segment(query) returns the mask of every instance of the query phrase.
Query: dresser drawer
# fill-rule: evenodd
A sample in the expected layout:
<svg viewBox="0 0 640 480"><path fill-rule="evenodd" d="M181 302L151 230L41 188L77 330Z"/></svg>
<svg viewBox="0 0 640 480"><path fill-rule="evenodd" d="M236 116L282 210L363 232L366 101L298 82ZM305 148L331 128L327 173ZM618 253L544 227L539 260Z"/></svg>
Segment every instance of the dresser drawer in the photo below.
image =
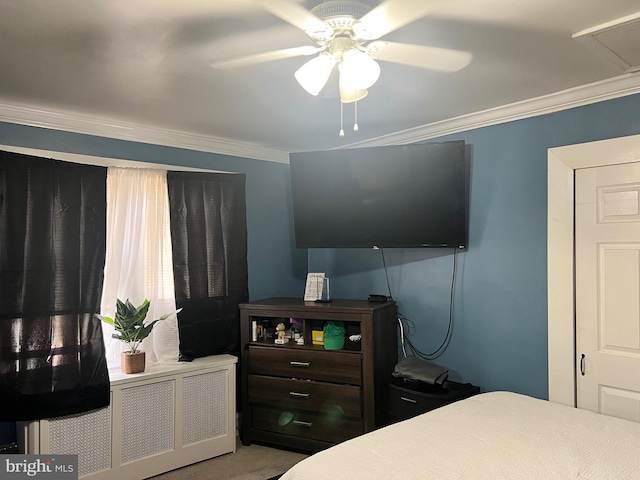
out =
<svg viewBox="0 0 640 480"><path fill-rule="evenodd" d="M293 408L281 407L277 408L258 405L252 405L251 414L253 428L260 430L334 443L338 443L354 437L363 433L363 423L361 419L346 416L337 408L314 412Z"/></svg>
<svg viewBox="0 0 640 480"><path fill-rule="evenodd" d="M255 375L249 375L248 382L248 394L250 402L284 407L318 411L336 406L341 409L345 415L353 417L360 417L362 409L361 402L361 388L353 385L341 385L329 383Z"/></svg>
<svg viewBox="0 0 640 480"><path fill-rule="evenodd" d="M444 389L440 392L435 391L430 393L416 391L391 384L389 385L387 406L389 407L388 413L395 419L404 420L463 399L478 394L481 388L468 384L458 384L454 382L445 382L455 387L452 389Z"/></svg>
<svg viewBox="0 0 640 480"><path fill-rule="evenodd" d="M362 385L361 366L361 356L357 353L336 352L323 350L319 351L300 348L270 347L250 346L249 359L250 357L249 373L254 374L269 375L290 378L308 379L355 385Z"/></svg>

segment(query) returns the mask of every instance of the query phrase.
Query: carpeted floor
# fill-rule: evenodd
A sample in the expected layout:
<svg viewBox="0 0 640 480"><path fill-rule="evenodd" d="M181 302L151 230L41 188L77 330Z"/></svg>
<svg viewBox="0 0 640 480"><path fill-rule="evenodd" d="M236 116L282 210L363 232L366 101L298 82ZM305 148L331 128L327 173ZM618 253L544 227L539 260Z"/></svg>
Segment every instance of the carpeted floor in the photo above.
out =
<svg viewBox="0 0 640 480"><path fill-rule="evenodd" d="M244 446L238 441L236 453L228 454L185 467L153 477L154 480L274 480L295 464L308 456L304 454L271 448L261 445L253 444L249 446Z"/></svg>

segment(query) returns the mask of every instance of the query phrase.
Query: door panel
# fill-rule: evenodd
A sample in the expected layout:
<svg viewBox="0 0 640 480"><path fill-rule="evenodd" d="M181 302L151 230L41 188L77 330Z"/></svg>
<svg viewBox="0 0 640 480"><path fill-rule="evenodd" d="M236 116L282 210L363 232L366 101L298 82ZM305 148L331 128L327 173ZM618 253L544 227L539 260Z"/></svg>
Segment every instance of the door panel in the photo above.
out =
<svg viewBox="0 0 640 480"><path fill-rule="evenodd" d="M640 323L632 320L640 318L638 295L640 291L640 243L634 244L630 243L614 244L599 244L598 268L599 272L599 288L601 297L600 304L600 328L598 334L598 346L600 350L612 354L624 352L635 355L640 354Z"/></svg>
<svg viewBox="0 0 640 480"><path fill-rule="evenodd" d="M615 417L628 419L633 421L640 422L640 393L636 391L632 391L606 386L599 386L599 402L602 412Z"/></svg>
<svg viewBox="0 0 640 480"><path fill-rule="evenodd" d="M578 374L577 379L577 407L640 422L640 163L576 170L576 337Z"/></svg>

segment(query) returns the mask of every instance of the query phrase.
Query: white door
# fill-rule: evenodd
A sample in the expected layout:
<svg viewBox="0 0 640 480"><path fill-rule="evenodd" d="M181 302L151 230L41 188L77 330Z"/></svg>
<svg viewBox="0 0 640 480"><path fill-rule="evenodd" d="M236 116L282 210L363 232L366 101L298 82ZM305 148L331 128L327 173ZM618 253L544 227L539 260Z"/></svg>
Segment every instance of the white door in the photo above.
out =
<svg viewBox="0 0 640 480"><path fill-rule="evenodd" d="M575 225L576 253L576 322L577 407L640 422L640 162L582 169L576 171Z"/></svg>

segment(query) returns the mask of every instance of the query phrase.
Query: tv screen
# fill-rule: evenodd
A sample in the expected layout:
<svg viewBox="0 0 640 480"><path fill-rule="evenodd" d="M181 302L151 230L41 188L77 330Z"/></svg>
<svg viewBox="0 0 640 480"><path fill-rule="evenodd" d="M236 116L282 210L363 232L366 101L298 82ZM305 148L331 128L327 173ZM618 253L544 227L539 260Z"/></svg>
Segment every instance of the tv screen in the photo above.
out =
<svg viewBox="0 0 640 480"><path fill-rule="evenodd" d="M464 141L447 142L294 153L290 154L291 181L296 247L301 248L318 248L389 247L393 248L426 247L444 247L465 248L467 240L467 225L466 162Z"/></svg>

